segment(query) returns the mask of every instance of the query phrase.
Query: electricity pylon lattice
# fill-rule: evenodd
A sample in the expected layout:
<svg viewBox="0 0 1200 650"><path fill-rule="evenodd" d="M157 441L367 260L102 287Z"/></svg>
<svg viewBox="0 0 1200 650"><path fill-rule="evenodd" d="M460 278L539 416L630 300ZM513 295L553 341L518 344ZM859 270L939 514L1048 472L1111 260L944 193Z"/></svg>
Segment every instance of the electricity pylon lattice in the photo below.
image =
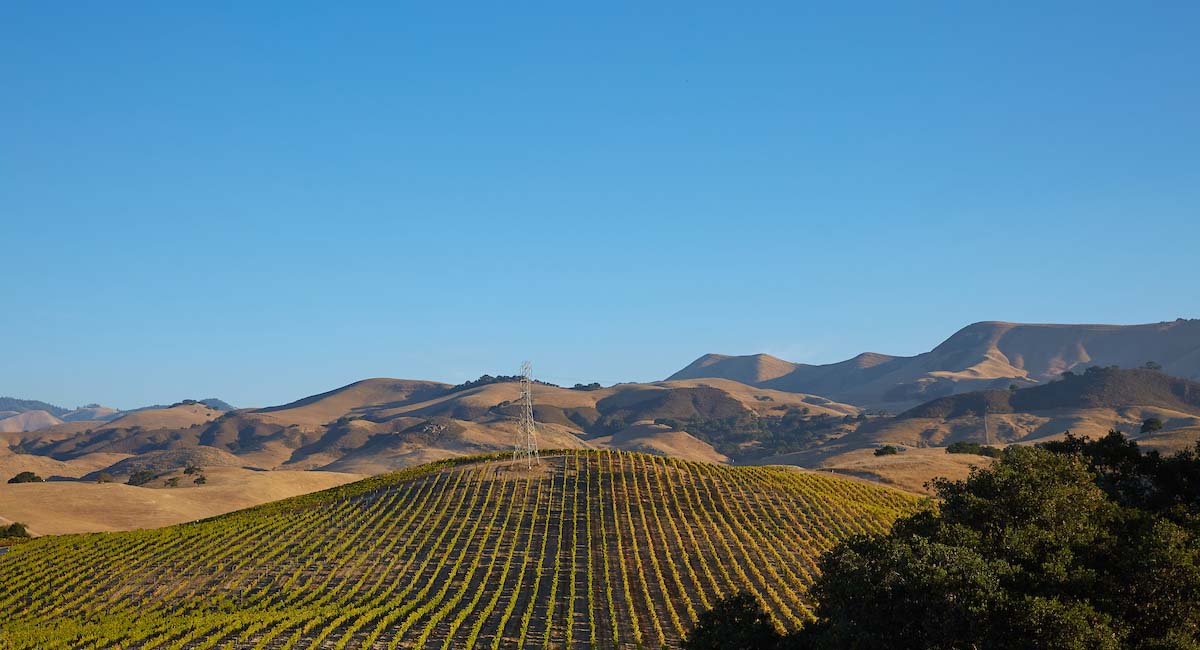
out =
<svg viewBox="0 0 1200 650"><path fill-rule="evenodd" d="M533 382L531 377L532 367L530 361L525 361L521 367L521 411L518 425L514 456L514 461L519 462L524 461L528 469L536 465L540 465L540 458L537 439L536 426L534 419L532 394Z"/></svg>

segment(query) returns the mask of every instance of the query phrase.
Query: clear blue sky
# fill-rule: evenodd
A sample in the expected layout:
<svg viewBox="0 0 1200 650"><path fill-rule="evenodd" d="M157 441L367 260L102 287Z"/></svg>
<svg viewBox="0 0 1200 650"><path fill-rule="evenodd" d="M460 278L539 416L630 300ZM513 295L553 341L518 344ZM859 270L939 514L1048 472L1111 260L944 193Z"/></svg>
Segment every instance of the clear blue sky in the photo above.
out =
<svg viewBox="0 0 1200 650"><path fill-rule="evenodd" d="M372 375L462 381L483 373L512 372L528 357L543 378L561 383L661 379L705 352L769 352L795 361L830 362L867 350L907 355L928 349L968 322L983 320L1134 323L1200 316L1200 3L859 3L604 3L354 4L291 2L8 3L0 7L0 342L0 393L73 405L93 400L120 407L214 395L244 406L284 402Z"/></svg>

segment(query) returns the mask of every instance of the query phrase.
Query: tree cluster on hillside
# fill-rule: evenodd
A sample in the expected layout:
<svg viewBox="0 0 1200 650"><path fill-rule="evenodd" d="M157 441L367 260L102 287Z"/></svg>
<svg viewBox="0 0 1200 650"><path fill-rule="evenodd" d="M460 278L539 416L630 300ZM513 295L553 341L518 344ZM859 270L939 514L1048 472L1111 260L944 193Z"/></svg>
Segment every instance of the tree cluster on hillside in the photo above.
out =
<svg viewBox="0 0 1200 650"><path fill-rule="evenodd" d="M132 473L127 480L127 484L133 486L143 486L158 478L161 475L151 470L139 470Z"/></svg>
<svg viewBox="0 0 1200 650"><path fill-rule="evenodd" d="M597 382L593 382L588 384L576 383L573 387L572 385L572 390L587 391L593 391L602 389L601 384Z"/></svg>
<svg viewBox="0 0 1200 650"><path fill-rule="evenodd" d="M31 471L22 471L17 474L8 480L7 483L12 484L40 482L44 482L44 479Z"/></svg>
<svg viewBox="0 0 1200 650"><path fill-rule="evenodd" d="M852 648L954 650L972 648L1200 650L1200 447L1169 457L1139 451L1137 444L1115 431L1098 441L1074 436L1039 447L1011 447L988 469L974 469L966 480L933 482L941 503L897 522L888 534L855 536L821 558L821 574L813 587L816 621L789 637L772 636L741 647L815 649ZM691 649L725 647L710 641L752 630L754 602L722 603L739 611L701 618L687 645Z"/></svg>
<svg viewBox="0 0 1200 650"><path fill-rule="evenodd" d="M30 536L25 525L18 522L14 522L6 526L0 526L0 539L21 538L29 538Z"/></svg>
<svg viewBox="0 0 1200 650"><path fill-rule="evenodd" d="M1003 455L1003 450L993 446L982 445L976 442L971 442L962 441L949 444L946 448L946 452L952 454L970 454L997 458Z"/></svg>
<svg viewBox="0 0 1200 650"><path fill-rule="evenodd" d="M519 375L505 375L493 376L485 374L474 380L470 380L454 386L448 389L446 393L452 393L497 383L512 383L521 381L522 377ZM546 386L557 387L557 385L537 380L534 380L534 383Z"/></svg>

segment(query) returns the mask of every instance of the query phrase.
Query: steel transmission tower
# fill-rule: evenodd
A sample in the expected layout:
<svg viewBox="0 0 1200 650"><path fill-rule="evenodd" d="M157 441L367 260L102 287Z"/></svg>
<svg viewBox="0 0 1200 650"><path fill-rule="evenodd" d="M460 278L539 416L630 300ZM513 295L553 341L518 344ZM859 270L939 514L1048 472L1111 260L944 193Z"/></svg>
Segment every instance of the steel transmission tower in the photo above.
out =
<svg viewBox="0 0 1200 650"><path fill-rule="evenodd" d="M521 367L521 412L518 424L517 437L515 444L514 461L519 462L523 460L528 468L532 468L535 464L540 466L540 458L538 446L535 421L534 421L532 396L533 382L531 377L532 367L530 361L525 361Z"/></svg>

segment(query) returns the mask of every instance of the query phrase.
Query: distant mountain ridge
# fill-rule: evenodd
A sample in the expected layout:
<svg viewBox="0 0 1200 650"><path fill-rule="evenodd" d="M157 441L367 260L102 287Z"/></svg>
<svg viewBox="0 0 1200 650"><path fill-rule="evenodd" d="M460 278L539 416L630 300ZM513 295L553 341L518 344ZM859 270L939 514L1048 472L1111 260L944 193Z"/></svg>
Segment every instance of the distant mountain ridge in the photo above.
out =
<svg viewBox="0 0 1200 650"><path fill-rule="evenodd" d="M838 363L819 365L792 363L764 354L737 356L707 354L668 378L672 380L713 377L729 379L764 388L813 394L869 408L905 408L943 396L982 389L1037 385L1056 378L1066 371L1095 365L1131 368L1154 362L1169 374L1189 379L1200 379L1200 320L1182 320L1142 325L1089 325L1021 324L993 321L976 323L963 328L930 351L909 358L867 352Z"/></svg>
<svg viewBox="0 0 1200 650"><path fill-rule="evenodd" d="M29 411L44 411L54 416L61 416L70 410L37 400L28 400L9 397L0 397L0 412L6 412L21 413Z"/></svg>

